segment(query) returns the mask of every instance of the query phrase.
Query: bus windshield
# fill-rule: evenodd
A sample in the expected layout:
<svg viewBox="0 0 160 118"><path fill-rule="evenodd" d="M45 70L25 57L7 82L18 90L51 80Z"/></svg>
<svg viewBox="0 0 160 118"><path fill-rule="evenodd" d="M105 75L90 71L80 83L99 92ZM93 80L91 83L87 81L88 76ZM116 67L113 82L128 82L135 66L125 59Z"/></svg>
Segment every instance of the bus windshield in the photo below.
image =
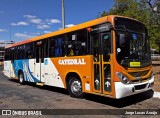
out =
<svg viewBox="0 0 160 118"><path fill-rule="evenodd" d="M145 67L150 65L151 63L150 43L149 39L147 35L147 31L144 25L136 21L135 23L134 21L129 19L130 23L132 23L129 28L128 26L127 28L127 24L123 24L124 30L116 30L116 54L117 62L124 67ZM138 24L139 29L137 29L133 27L131 27L133 25L133 26L137 26Z"/></svg>

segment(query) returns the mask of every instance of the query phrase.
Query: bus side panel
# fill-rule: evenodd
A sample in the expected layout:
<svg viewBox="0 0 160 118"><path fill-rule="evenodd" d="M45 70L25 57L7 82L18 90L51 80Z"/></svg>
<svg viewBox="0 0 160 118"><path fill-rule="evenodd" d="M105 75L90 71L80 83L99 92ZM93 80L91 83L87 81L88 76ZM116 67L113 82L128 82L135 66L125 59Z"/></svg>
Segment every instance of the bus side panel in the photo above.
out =
<svg viewBox="0 0 160 118"><path fill-rule="evenodd" d="M53 58L50 60L54 63L55 67L58 71L60 77L61 77L65 87L66 89L66 80L64 80L69 78L66 78L67 74L71 72L74 73L78 74L82 82L82 88L84 92L91 93L92 91L92 76L93 78L92 73L93 65L92 56L88 55L86 56L78 56L58 58Z"/></svg>
<svg viewBox="0 0 160 118"><path fill-rule="evenodd" d="M39 80L33 75L34 69L34 59L29 59L31 60L28 59L24 59L26 60L15 60L13 67L14 67L15 71L16 77L18 77L18 72L21 71L23 72L24 76L24 80L30 82L37 82L41 81Z"/></svg>
<svg viewBox="0 0 160 118"><path fill-rule="evenodd" d="M45 83L46 85L55 86L57 87L64 88L64 85L61 77L60 76L60 75L56 67L53 62L52 62L50 58L45 58L44 61L45 71L44 69L45 73Z"/></svg>
<svg viewBox="0 0 160 118"><path fill-rule="evenodd" d="M15 78L16 76L15 77L15 72L14 63L11 62L11 67L10 65L11 70L10 68L11 72L11 78Z"/></svg>
<svg viewBox="0 0 160 118"><path fill-rule="evenodd" d="M29 59L29 67L30 73L33 77L33 78L37 77L34 75L35 71L35 65L34 67L35 63L35 59Z"/></svg>
<svg viewBox="0 0 160 118"><path fill-rule="evenodd" d="M11 61L4 61L4 71L3 71L5 76L9 77L10 79L11 77Z"/></svg>
<svg viewBox="0 0 160 118"><path fill-rule="evenodd" d="M40 68L41 64L40 63L36 63L36 59L33 61L35 62L34 65L34 74L33 74L39 81L40 83L41 81L41 66Z"/></svg>

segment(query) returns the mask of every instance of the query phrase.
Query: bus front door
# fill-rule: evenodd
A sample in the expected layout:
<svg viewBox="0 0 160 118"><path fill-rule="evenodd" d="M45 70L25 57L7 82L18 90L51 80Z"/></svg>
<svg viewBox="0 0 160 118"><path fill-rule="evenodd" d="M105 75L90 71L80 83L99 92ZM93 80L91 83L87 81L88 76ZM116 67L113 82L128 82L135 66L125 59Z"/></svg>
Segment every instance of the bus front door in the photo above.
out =
<svg viewBox="0 0 160 118"><path fill-rule="evenodd" d="M96 33L91 36L93 51L92 50L93 56L93 66L94 66L93 70L94 74L94 78L92 84L93 82L93 91L97 93L103 94L110 95L112 94L112 90L111 69L111 64L110 62L111 58L110 53L111 55L111 33L109 32L105 32L107 33L96 34Z"/></svg>
<svg viewBox="0 0 160 118"><path fill-rule="evenodd" d="M36 58L35 63L35 76L40 82L44 82L44 46L40 45L42 46L36 46L35 49L35 54Z"/></svg>

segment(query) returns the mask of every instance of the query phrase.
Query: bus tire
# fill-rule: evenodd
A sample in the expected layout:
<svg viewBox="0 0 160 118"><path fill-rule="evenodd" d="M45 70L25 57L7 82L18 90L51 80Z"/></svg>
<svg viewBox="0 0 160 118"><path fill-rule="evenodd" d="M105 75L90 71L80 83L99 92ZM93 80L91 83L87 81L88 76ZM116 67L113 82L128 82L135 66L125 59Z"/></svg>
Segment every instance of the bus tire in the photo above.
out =
<svg viewBox="0 0 160 118"><path fill-rule="evenodd" d="M20 84L23 85L25 84L24 76L23 72L20 72L18 77L19 81Z"/></svg>
<svg viewBox="0 0 160 118"><path fill-rule="evenodd" d="M81 98L85 95L84 94L82 91L82 83L79 78L75 77L70 77L68 84L68 91L71 97L80 98Z"/></svg>

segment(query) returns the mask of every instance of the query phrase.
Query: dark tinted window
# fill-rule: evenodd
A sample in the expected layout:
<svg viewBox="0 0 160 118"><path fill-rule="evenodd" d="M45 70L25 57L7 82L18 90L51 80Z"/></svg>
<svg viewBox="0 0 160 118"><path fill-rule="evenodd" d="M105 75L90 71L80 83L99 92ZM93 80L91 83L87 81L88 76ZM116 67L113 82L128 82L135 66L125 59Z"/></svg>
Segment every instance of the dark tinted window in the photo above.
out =
<svg viewBox="0 0 160 118"><path fill-rule="evenodd" d="M10 49L6 49L5 52L5 60L10 60L11 58L10 53Z"/></svg>
<svg viewBox="0 0 160 118"><path fill-rule="evenodd" d="M64 53L66 52L65 45L65 37L64 36L61 36L57 37L53 37L49 39L49 57L59 57L67 55Z"/></svg>
<svg viewBox="0 0 160 118"><path fill-rule="evenodd" d="M146 29L145 25L137 21L125 18L116 17L115 20L115 28L124 28L139 32L146 32Z"/></svg>
<svg viewBox="0 0 160 118"><path fill-rule="evenodd" d="M83 30L82 30L68 34L67 37L68 37L67 44L67 56L77 56L86 55L88 53L87 44L88 46L87 41L87 30L85 29Z"/></svg>
<svg viewBox="0 0 160 118"><path fill-rule="evenodd" d="M21 45L16 48L16 53L17 59L25 59L25 47L27 46L23 45Z"/></svg>
<svg viewBox="0 0 160 118"><path fill-rule="evenodd" d="M53 37L49 39L49 57L53 57L70 56L75 56L86 55L88 53L87 44L87 31L85 28L84 30L80 30L75 32L70 32L72 33L65 34L62 36Z"/></svg>
<svg viewBox="0 0 160 118"><path fill-rule="evenodd" d="M34 51L33 47L33 43L30 43L26 44L25 48L26 58L29 59L33 58L33 53Z"/></svg>

